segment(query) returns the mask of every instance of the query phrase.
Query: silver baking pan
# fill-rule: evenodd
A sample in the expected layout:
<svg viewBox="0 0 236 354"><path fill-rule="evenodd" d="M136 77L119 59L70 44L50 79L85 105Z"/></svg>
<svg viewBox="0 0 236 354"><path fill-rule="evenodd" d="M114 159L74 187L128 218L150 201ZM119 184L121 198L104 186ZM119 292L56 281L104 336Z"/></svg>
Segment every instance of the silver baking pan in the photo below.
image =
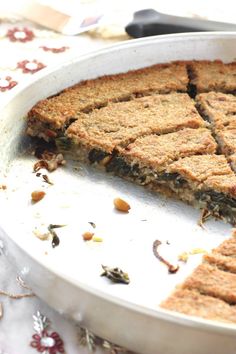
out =
<svg viewBox="0 0 236 354"><path fill-rule="evenodd" d="M0 191L1 225L1 237L4 241L7 256L20 270L22 278L30 285L35 293L61 313L70 317L96 334L139 353L148 354L236 354L236 326L183 315L163 310L158 305L201 261L201 254L193 255L186 264L181 264L178 273L170 275L164 265L155 258L152 252L153 240L162 240L162 252L173 262L177 262L178 254L196 248L210 250L231 235L230 226L218 221L208 221L204 229L198 226L199 212L180 202L169 200L118 178L103 173L74 161L68 161L67 165L50 174L53 185L46 184L32 172L35 160L31 153L31 143L24 134L26 113L36 102L82 80L93 78L106 74L122 72L155 64L177 60L206 59L220 59L228 63L236 58L236 34L215 32L171 35L129 41L72 60L56 68L42 71L33 83L27 86L15 89L7 103L2 107L0 124L1 140L0 182L8 188ZM102 271L101 264L120 268L130 274L130 285L114 284L100 275ZM65 224L58 231L60 246L53 248L50 240L41 241L36 235L46 232L48 224ZM120 214L114 211L113 202L114 197L122 197L131 204L131 211L127 214ZM30 200L31 191L42 189L46 192L45 198L34 206ZM84 231L94 231L104 242L84 242L81 236ZM89 222L97 224L95 230Z"/></svg>

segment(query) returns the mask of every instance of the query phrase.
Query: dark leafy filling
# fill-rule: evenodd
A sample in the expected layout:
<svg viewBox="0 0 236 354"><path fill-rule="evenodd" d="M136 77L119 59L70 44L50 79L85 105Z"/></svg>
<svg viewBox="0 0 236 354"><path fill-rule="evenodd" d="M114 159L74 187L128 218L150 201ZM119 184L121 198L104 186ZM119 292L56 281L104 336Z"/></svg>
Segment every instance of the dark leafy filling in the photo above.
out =
<svg viewBox="0 0 236 354"><path fill-rule="evenodd" d="M184 186L187 182L182 176L177 173L163 173L158 176L157 180L161 182L166 182L170 181L174 183L174 185L176 188L180 188Z"/></svg>
<svg viewBox="0 0 236 354"><path fill-rule="evenodd" d="M138 176L139 172L140 174L140 168L139 170L138 164L131 165L126 162L123 158L118 156L114 156L108 164L107 163L106 170L108 172L112 172L121 176Z"/></svg>
<svg viewBox="0 0 236 354"><path fill-rule="evenodd" d="M235 224L236 220L236 199L230 197L222 193L217 192L212 190L207 190L205 191L197 191L195 194L195 198L201 202L205 203L207 208L214 216L222 218L226 218L228 220L233 224Z"/></svg>
<svg viewBox="0 0 236 354"><path fill-rule="evenodd" d="M96 162L98 163L103 160L106 156L109 156L109 153L103 151L98 149L94 149L90 150L90 151L88 155L88 158L91 164Z"/></svg>
<svg viewBox="0 0 236 354"><path fill-rule="evenodd" d="M71 149L73 144L72 140L66 137L58 137L60 138L56 138L55 141L57 147L59 151L67 151Z"/></svg>

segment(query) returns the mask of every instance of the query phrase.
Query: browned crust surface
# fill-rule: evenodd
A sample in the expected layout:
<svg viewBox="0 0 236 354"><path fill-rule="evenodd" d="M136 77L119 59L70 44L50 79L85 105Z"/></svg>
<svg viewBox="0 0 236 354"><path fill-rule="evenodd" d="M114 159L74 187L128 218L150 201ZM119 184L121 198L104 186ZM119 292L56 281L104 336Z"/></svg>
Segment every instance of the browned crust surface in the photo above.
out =
<svg viewBox="0 0 236 354"><path fill-rule="evenodd" d="M224 256L220 254L216 253L212 253L204 255L203 260L210 264L218 267L219 269L233 273L236 273L236 258Z"/></svg>
<svg viewBox="0 0 236 354"><path fill-rule="evenodd" d="M199 94L196 99L201 112L207 117L211 124L211 128L216 139L219 145L219 149L222 153L226 155L229 162L230 162L233 169L236 170L235 158L236 150L236 97L233 95L214 92Z"/></svg>
<svg viewBox="0 0 236 354"><path fill-rule="evenodd" d="M236 238L232 237L232 238L226 240L211 252L216 253L217 253L223 256L236 257Z"/></svg>
<svg viewBox="0 0 236 354"><path fill-rule="evenodd" d="M181 287L184 289L197 290L199 293L207 295L218 298L227 302L230 304L236 304L236 274L229 273L224 271L220 270L214 266L205 263L198 266L194 271L186 280Z"/></svg>
<svg viewBox="0 0 236 354"><path fill-rule="evenodd" d="M191 84L195 85L198 92L218 91L225 92L234 92L236 89L236 82L235 78L236 72L236 62L225 64L219 60L214 61L201 61L191 62L189 65L191 72L192 79L191 80Z"/></svg>
<svg viewBox="0 0 236 354"><path fill-rule="evenodd" d="M195 188L208 189L212 189L222 193L229 194L234 197L236 196L236 176L232 171L224 155L200 155L198 156L194 156L186 157L177 161L173 163L167 168L167 172L172 173L177 173L184 177L187 181L192 182L192 186L195 186Z"/></svg>
<svg viewBox="0 0 236 354"><path fill-rule="evenodd" d="M183 313L187 315L195 316L199 316L206 319L230 322L236 322L236 306L231 306L225 302L219 299L209 296L200 294L198 291L185 289L181 289L175 291L170 297L161 304L162 308Z"/></svg>
<svg viewBox="0 0 236 354"><path fill-rule="evenodd" d="M173 91L187 92L188 77L185 63L181 63L160 64L126 73L101 77L97 79L84 81L63 91L58 95L38 102L31 110L28 115L29 122L34 124L38 120L49 124L56 129L61 129L69 122L71 118L77 118L80 112L84 112L99 107L105 106L111 101L118 101L127 100L139 95L147 95L155 93L167 93Z"/></svg>
<svg viewBox="0 0 236 354"><path fill-rule="evenodd" d="M127 146L121 153L126 159L135 163L136 162L140 165L148 166L158 171L160 171L164 169L174 161L187 156L206 154L215 154L217 145L209 130L204 128L196 129L191 129L187 128L177 132L161 135L150 135L136 139L135 142Z"/></svg>
<svg viewBox="0 0 236 354"><path fill-rule="evenodd" d="M232 129L236 128L236 97L231 94L227 94L216 92L207 92L209 93L204 93L197 95L196 100L201 110L207 117L210 121L214 130L219 130Z"/></svg>
<svg viewBox="0 0 236 354"><path fill-rule="evenodd" d="M105 107L98 110L94 110L89 114L85 115L70 125L66 133L72 139L82 142L86 145L100 148L108 152L119 146L125 146L139 137L145 135L154 133L161 134L176 131L186 127L197 128L205 126L205 123L198 113L194 105L194 101L186 94L176 93L165 95L156 95L134 99L133 101L112 103Z"/></svg>

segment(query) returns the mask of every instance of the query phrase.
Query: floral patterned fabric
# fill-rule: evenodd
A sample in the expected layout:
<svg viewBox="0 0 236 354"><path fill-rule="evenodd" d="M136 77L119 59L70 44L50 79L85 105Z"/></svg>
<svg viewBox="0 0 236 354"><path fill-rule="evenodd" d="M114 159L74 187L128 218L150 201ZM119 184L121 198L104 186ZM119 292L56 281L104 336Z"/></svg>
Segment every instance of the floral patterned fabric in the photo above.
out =
<svg viewBox="0 0 236 354"><path fill-rule="evenodd" d="M0 354L35 354L39 353L48 354L66 353L71 354L86 354L90 352L89 348L82 346L79 336L80 330L75 324L65 319L35 296L28 296L24 298L24 293L29 293L29 290L24 290L22 284L17 283L16 278L18 274L16 270L11 267L8 257L4 252L4 236L0 234ZM111 42L92 38L87 35L68 37L38 27L29 22L0 20L0 106L13 93L15 88L33 79L38 72L45 69L62 63L68 59L76 57L83 53L97 49L109 44ZM51 321L50 327L42 322L42 331L35 330L32 322L36 320L41 321L39 311L45 314ZM97 348L96 353L119 353L116 349L107 350ZM94 348L96 337L91 334L91 348ZM86 334L83 339L84 345L89 337L88 332L82 332ZM109 343L105 342L104 347L110 347ZM101 345L104 341L99 339Z"/></svg>

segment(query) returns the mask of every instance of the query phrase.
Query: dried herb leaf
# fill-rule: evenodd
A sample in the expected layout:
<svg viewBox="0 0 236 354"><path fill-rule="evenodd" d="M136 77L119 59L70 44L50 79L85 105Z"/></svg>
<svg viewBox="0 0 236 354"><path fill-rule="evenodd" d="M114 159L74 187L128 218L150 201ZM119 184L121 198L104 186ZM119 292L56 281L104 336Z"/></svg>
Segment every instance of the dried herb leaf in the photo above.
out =
<svg viewBox="0 0 236 354"><path fill-rule="evenodd" d="M57 247L60 243L60 240L57 234L54 229L59 228L66 226L67 225L59 225L55 224L51 224L48 226L48 230L52 236L52 246L53 248Z"/></svg>
<svg viewBox="0 0 236 354"><path fill-rule="evenodd" d="M53 185L53 184L49 179L49 177L45 174L43 175L42 175L44 182L49 183L47 184Z"/></svg>
<svg viewBox="0 0 236 354"><path fill-rule="evenodd" d="M93 222L87 222L94 228L96 228L96 224Z"/></svg>
<svg viewBox="0 0 236 354"><path fill-rule="evenodd" d="M128 274L128 273L123 272L120 268L116 267L117 268L111 268L107 266L102 265L102 267L104 271L101 275L101 276L105 276L112 281L116 283L120 283L129 284L130 280Z"/></svg>

